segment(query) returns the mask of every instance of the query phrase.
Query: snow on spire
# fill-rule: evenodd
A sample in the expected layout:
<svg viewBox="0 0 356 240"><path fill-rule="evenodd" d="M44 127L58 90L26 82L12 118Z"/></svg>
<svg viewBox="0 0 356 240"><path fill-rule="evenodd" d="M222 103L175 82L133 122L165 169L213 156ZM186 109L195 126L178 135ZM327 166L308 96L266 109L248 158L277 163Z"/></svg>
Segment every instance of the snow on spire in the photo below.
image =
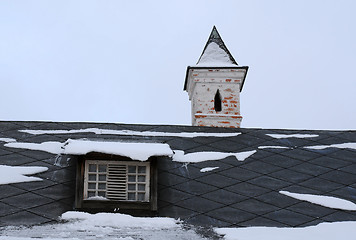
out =
<svg viewBox="0 0 356 240"><path fill-rule="evenodd" d="M215 26L214 26L204 49L196 65L199 66L235 66L239 65L237 63L225 45L217 30Z"/></svg>

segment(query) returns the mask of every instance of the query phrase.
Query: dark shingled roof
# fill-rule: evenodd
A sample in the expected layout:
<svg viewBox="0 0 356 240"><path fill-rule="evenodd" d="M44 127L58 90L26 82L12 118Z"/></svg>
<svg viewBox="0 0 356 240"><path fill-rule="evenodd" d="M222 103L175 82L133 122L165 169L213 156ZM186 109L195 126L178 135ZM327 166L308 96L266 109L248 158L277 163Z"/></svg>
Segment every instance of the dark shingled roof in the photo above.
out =
<svg viewBox="0 0 356 240"><path fill-rule="evenodd" d="M280 190L301 193L332 196L348 200L356 203L356 150L350 149L328 148L319 150L304 148L308 146L338 144L356 141L356 131L322 131L300 130L258 129L232 129L184 126L107 124L103 123L20 122L0 122L0 138L13 138L20 142L40 143L50 141L64 142L68 139L87 138L91 139L151 141L163 142L169 144L173 150L183 150L187 153L203 151L236 152L256 150L257 152L243 161L238 161L233 156L220 160L186 164L174 162L168 157L161 157L158 162L158 216L179 218L190 224L202 226L230 227L235 226L269 226L282 227L287 226L298 227L318 224L324 222L356 220L356 212L329 208L288 197L279 193ZM48 166L48 171L34 175L43 179L43 181L0 185L0 225L32 225L57 221L59 216L65 211L73 210L75 187L75 159L39 151L6 147L4 142L0 142L0 164L14 166ZM96 128L122 130L172 132L224 132L228 133L241 132L237 137L198 137L192 138L107 135L97 135L93 133L52 134L33 135L19 131L26 129L57 130L84 129L87 128ZM265 134L316 134L318 137L276 139ZM210 172L199 172L203 167L220 167ZM283 146L288 148L259 148L259 146Z"/></svg>

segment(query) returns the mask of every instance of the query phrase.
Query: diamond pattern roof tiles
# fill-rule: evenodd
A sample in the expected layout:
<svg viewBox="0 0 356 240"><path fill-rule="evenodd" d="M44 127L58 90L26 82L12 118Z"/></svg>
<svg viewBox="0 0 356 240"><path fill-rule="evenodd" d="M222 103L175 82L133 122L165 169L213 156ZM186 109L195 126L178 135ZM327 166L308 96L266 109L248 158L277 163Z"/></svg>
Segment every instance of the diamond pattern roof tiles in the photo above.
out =
<svg viewBox="0 0 356 240"><path fill-rule="evenodd" d="M194 180L192 180L174 186L174 188L184 192L190 193L194 195L202 195L202 194L217 190L218 188L208 184L203 184Z"/></svg>
<svg viewBox="0 0 356 240"><path fill-rule="evenodd" d="M2 202L0 202L0 217L1 217L22 211L23 210L17 207L13 206L12 206Z"/></svg>
<svg viewBox="0 0 356 240"><path fill-rule="evenodd" d="M238 225L239 223L247 221L257 217L257 215L252 213L241 210L227 206L228 207L224 207L216 209L205 214L213 218L227 222L233 225Z"/></svg>
<svg viewBox="0 0 356 240"><path fill-rule="evenodd" d="M347 186L338 189L329 193L332 195L341 198L351 201L356 202L356 186L352 187L353 186Z"/></svg>
<svg viewBox="0 0 356 240"><path fill-rule="evenodd" d="M254 161L247 163L241 166L243 168L256 172L263 174L267 174L278 171L284 169L282 168L265 162L257 161Z"/></svg>
<svg viewBox="0 0 356 240"><path fill-rule="evenodd" d="M243 210L248 212L252 212L258 215L261 215L279 210L279 208L270 204L268 204L252 198L253 199L248 199L234 204L230 206L232 207Z"/></svg>
<svg viewBox="0 0 356 240"><path fill-rule="evenodd" d="M264 162L275 165L279 167L288 168L302 163L302 161L300 160L295 159L277 154L272 154L274 155L261 159Z"/></svg>
<svg viewBox="0 0 356 240"><path fill-rule="evenodd" d="M281 194L276 191L272 191L261 195L256 196L255 199L256 199L267 204L271 204L272 205L280 208L281 209L291 206L301 201L288 197Z"/></svg>
<svg viewBox="0 0 356 240"><path fill-rule="evenodd" d="M233 225L229 222L223 221L220 219L219 219L205 215L206 214L199 214L197 215L189 218L185 221L189 224L193 224L198 226L209 227L213 226L222 227L229 227Z"/></svg>
<svg viewBox="0 0 356 240"><path fill-rule="evenodd" d="M247 199L247 197L243 195L235 193L232 193L234 192L223 189L219 189L202 195L200 196L206 199L209 199L220 204L228 206L237 202L240 202L246 199Z"/></svg>
<svg viewBox="0 0 356 240"><path fill-rule="evenodd" d="M307 175L317 176L330 171L332 169L321 166L313 164L312 164L309 162L304 162L300 164L289 168L287 169L292 170L300 173L309 174Z"/></svg>
<svg viewBox="0 0 356 240"><path fill-rule="evenodd" d="M212 185L219 188L223 188L229 186L234 185L242 181L235 179L218 174L208 174L210 175L205 175L201 177L194 179L197 181L206 184Z"/></svg>
<svg viewBox="0 0 356 240"><path fill-rule="evenodd" d="M261 176L261 174L245 169L234 167L236 168L231 168L225 171L219 173L219 174L232 178L242 181L244 181L256 178L257 177Z"/></svg>
<svg viewBox="0 0 356 240"><path fill-rule="evenodd" d="M237 225L234 225L234 227L245 227L256 226L273 227L287 227L289 226L283 223L266 218L259 216L250 220L238 223Z"/></svg>
<svg viewBox="0 0 356 240"><path fill-rule="evenodd" d="M38 195L38 194L28 192L26 193L6 198L1 200L3 203L23 209L26 209L35 207L53 202L53 200L49 198Z"/></svg>
<svg viewBox="0 0 356 240"><path fill-rule="evenodd" d="M341 188L345 186L345 185L330 181L325 179L318 178L314 178L303 182L299 183L299 185L309 188L322 191L323 192L330 192Z"/></svg>
<svg viewBox="0 0 356 240"><path fill-rule="evenodd" d="M316 218L320 218L320 217L328 215L333 213L337 211L337 210L329 208L328 208L314 204L313 204L306 202L300 202L285 209L295 212L309 216Z"/></svg>
<svg viewBox="0 0 356 240"><path fill-rule="evenodd" d="M314 177L310 175L302 173L287 169L282 169L284 170L277 171L270 174L270 176L278 179L281 180L288 182L296 183L307 180Z"/></svg>
<svg viewBox="0 0 356 240"><path fill-rule="evenodd" d="M356 220L356 213L328 208L292 198L279 193L282 190L298 193L332 196L356 202L356 150L335 148L311 149L304 147L351 142L356 142L356 131L325 131L262 129L226 129L206 127L147 125L133 125L97 123L16 122L0 122L0 138L14 138L18 141L40 143L46 141L56 141L63 142L70 138L81 138L126 141L151 141L166 142L174 150L182 150L186 153L205 151L230 152L238 152L256 150L254 154L243 161L239 161L234 157L229 157L219 160L186 164L174 162L168 157L160 158L157 165L158 171L158 215L184 219L186 223L207 226L225 227L268 226L282 227L289 226L308 226L317 224L323 221L339 221ZM21 166L47 166L48 171L34 175L43 179L42 181L0 185L0 225L29 225L45 223L56 220L60 214L73 208L76 179L75 172L76 160L58 156L46 152L4 147L5 142L0 142L0 165ZM37 130L65 130L94 128L141 131L180 132L209 132L242 133L233 137L206 137L184 138L171 136L167 137L104 135L90 133L34 135L17 131L26 129ZM315 134L319 137L307 138L286 138L276 139L265 134ZM289 149L270 148L259 149L258 146L285 146ZM210 172L199 172L204 167L220 167Z"/></svg>
<svg viewBox="0 0 356 240"><path fill-rule="evenodd" d="M5 185L0 185L0 202L3 199L5 199L11 196L14 196L25 193L26 191L27 190L23 190L15 186L18 184L3 184Z"/></svg>
<svg viewBox="0 0 356 240"><path fill-rule="evenodd" d="M309 163L310 163L324 167L334 169L338 169L346 166L351 165L351 163L342 159L338 158L336 158L325 156L323 156L318 158L310 160Z"/></svg>
<svg viewBox="0 0 356 240"><path fill-rule="evenodd" d="M242 182L228 187L226 188L225 189L232 192L240 194L247 197L254 197L271 191L271 190L266 188L260 187L256 185L246 182Z"/></svg>
<svg viewBox="0 0 356 240"><path fill-rule="evenodd" d="M303 214L297 213L286 209L282 209L277 211L276 211L263 215L263 216L272 220L280 222L287 225L291 227L296 227L302 224L304 224L313 220L315 219L313 218Z"/></svg>
<svg viewBox="0 0 356 240"><path fill-rule="evenodd" d="M2 226L21 225L29 226L34 225L42 224L51 222L52 220L27 211L20 211L22 212L17 212L7 216L1 217L1 222Z"/></svg>

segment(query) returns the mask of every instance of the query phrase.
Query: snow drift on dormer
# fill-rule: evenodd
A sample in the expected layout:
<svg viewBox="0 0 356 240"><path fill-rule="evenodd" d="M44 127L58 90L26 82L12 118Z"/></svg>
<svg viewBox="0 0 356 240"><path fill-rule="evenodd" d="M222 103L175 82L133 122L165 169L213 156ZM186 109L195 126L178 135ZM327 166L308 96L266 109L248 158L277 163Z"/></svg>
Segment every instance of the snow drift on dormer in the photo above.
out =
<svg viewBox="0 0 356 240"><path fill-rule="evenodd" d="M153 156L172 156L173 152L168 144L162 143L151 143L129 142L98 141L93 141L85 139L77 139L79 140L68 139L65 143L57 142L28 143L24 142L13 142L5 144L4 146L14 148L26 149L44 151L54 154L82 155L87 154L91 152L98 152L100 153L118 155L128 157L134 160L144 161Z"/></svg>
<svg viewBox="0 0 356 240"><path fill-rule="evenodd" d="M118 155L128 157L135 160L145 161L152 156L172 156L173 152L168 144L158 143L153 143L113 142L99 141L79 140L75 140L69 139L64 145L64 149L63 154L84 155L91 152L98 152L102 153Z"/></svg>
<svg viewBox="0 0 356 240"><path fill-rule="evenodd" d="M203 67L236 67L237 65L232 62L227 52L221 48L220 47L217 43L213 42L211 42L206 48L204 52L196 65L196 66Z"/></svg>

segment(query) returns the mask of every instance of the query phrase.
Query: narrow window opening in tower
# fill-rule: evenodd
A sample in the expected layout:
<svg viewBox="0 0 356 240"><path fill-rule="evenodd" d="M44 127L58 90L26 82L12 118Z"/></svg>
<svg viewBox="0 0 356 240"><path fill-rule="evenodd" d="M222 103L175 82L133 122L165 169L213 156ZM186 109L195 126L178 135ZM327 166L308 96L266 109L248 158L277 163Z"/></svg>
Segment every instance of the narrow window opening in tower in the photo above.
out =
<svg viewBox="0 0 356 240"><path fill-rule="evenodd" d="M221 96L220 95L219 89L218 89L215 95L214 102L214 108L216 112L218 112L222 110Z"/></svg>

